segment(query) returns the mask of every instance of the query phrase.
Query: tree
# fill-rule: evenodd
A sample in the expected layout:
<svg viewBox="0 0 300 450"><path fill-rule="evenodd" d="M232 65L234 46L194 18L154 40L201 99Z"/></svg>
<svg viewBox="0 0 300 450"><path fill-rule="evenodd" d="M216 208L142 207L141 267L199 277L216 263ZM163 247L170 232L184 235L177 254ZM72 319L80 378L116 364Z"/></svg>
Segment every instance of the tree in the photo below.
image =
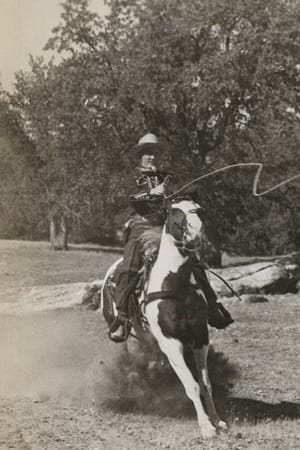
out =
<svg viewBox="0 0 300 450"><path fill-rule="evenodd" d="M44 236L43 218L44 210L42 201L39 192L39 185L35 177L35 171L39 161L35 154L35 149L33 144L21 128L19 118L11 109L9 99L2 89L0 95L0 212L0 232L3 237L12 238L33 238L37 236Z"/></svg>
<svg viewBox="0 0 300 450"><path fill-rule="evenodd" d="M299 4L279 1L256 2L189 1L184 3L150 0L136 3L134 7L128 2L111 2L113 24L119 18L118 28L119 32L118 48L122 58L122 73L118 90L119 103L116 108L119 112L125 109L127 117L131 118L133 114L142 118L144 127L166 137L172 144L173 150L169 157L176 172L181 173L182 180L198 175L203 171L232 163L259 160L269 169L264 173L270 186L299 171L299 67L296 56L299 52ZM299 219L299 191L293 186L255 202L250 198L251 184L243 176L230 173L230 178L210 180L202 186L210 195L200 195L201 201L213 213L227 244L236 242L237 233L241 236L247 232L250 238L240 244L239 250L258 251L282 251L299 246L295 225ZM288 213L290 219L278 225L271 218ZM285 241L278 242L278 233L287 235ZM135 17L132 27L127 27L133 13ZM268 239L274 231L274 239ZM254 226L250 226L255 217Z"/></svg>
<svg viewBox="0 0 300 450"><path fill-rule="evenodd" d="M49 214L77 222L87 235L95 234L87 224L96 216L100 234L112 237L118 219L125 214L125 200L128 195L128 173L132 162L129 150L143 132L154 132L165 139L168 148L161 161L175 171L179 185L209 170L233 163L259 160L267 165L266 180L271 185L299 171L299 67L297 58L300 44L299 20L300 8L299 3L280 0L253 1L189 0L185 2L161 0L112 0L108 2L110 13L105 21L89 11L87 0L66 0L62 6L61 23L55 28L46 48L62 55L59 63L31 60L31 73L18 75L15 94L16 106L24 118L24 130L32 134L43 165L39 172L45 184ZM256 252L285 251L299 246L298 222L299 218L299 190L294 184L256 201L250 197L251 181L249 175L231 172L220 178L207 179L199 188L199 200L212 214L225 245L240 251ZM275 223L272 217L288 215L288 219Z"/></svg>

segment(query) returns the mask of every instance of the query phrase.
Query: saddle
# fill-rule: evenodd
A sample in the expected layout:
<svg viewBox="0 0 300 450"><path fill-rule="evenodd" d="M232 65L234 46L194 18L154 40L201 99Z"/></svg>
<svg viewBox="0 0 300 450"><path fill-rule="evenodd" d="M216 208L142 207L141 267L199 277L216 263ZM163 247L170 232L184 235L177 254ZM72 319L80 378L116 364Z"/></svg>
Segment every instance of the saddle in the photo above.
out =
<svg viewBox="0 0 300 450"><path fill-rule="evenodd" d="M146 330L147 322L141 310L138 300L142 293L146 284L151 269L157 258L161 234L161 227L152 227L152 228L143 232L138 241L137 247L141 256L142 264L139 271L126 288L126 292L124 292L123 303L119 310L118 314L110 326L109 331L110 338L116 342L122 342L127 340L133 326L138 334L142 334ZM114 292L116 285L114 279L114 273L112 273L106 282L111 294L111 298L114 298ZM121 324L124 330L123 335L120 339L112 338L111 334L115 332Z"/></svg>
<svg viewBox="0 0 300 450"><path fill-rule="evenodd" d="M109 337L116 342L123 342L127 340L134 326L136 333L138 329L138 334L142 334L145 330L146 332L147 322L141 310L138 299L142 293L146 280L146 269L144 265L143 267L134 279L133 279L128 287L127 292L124 298L123 304L114 320L110 326L109 331ZM113 299L114 295L115 283L113 279L114 275L112 273L107 282L109 288ZM111 334L115 332L121 324L123 327L123 334L120 339L116 338L112 339Z"/></svg>
<svg viewBox="0 0 300 450"><path fill-rule="evenodd" d="M118 315L110 326L109 335L112 340L111 333L114 333L122 324L124 331L120 340L114 342L122 342L127 339L133 326L136 332L141 334L147 329L147 321L143 314L139 303L139 299L147 282L151 269L157 258L161 234L161 229L157 229L151 228L143 232L139 239L138 243L139 251L142 256L143 262L141 269L132 279L125 292L122 306L120 307ZM221 303L217 303L215 300L210 303L208 299L208 323L212 326L221 329L233 322L230 315ZM178 298L178 293L173 290L171 291L158 292L148 296L143 301L144 305L158 298ZM203 288L203 283L210 285L205 276L195 284L189 285L194 294L199 286ZM108 280L111 292L111 298L114 298L114 274L112 274ZM215 295L212 289L207 287L206 292L207 300L209 293L215 298Z"/></svg>

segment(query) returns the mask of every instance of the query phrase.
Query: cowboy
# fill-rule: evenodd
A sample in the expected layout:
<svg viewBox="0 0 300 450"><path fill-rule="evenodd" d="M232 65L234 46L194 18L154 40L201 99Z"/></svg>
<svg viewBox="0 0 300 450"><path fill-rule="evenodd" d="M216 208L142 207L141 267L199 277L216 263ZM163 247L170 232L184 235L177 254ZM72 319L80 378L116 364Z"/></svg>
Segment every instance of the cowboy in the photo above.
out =
<svg viewBox="0 0 300 450"><path fill-rule="evenodd" d="M140 191L130 196L130 202L134 210L130 218L125 225L125 245L123 259L116 272L115 304L118 310L118 316L111 326L109 332L109 337L116 342L123 342L128 334L128 321L126 307L128 298L135 287L139 276L139 272L143 264L142 251L153 243L158 248L162 229L166 216L164 201L171 175L158 169L155 164L156 157L163 149L155 134L148 133L140 139L138 144L131 149L140 160L140 165L137 169L138 173L134 182ZM195 259L195 265L193 269L193 273L196 280L201 286L208 302L208 323L217 328L224 328L234 321L231 316L217 300L216 295L209 283L204 269Z"/></svg>

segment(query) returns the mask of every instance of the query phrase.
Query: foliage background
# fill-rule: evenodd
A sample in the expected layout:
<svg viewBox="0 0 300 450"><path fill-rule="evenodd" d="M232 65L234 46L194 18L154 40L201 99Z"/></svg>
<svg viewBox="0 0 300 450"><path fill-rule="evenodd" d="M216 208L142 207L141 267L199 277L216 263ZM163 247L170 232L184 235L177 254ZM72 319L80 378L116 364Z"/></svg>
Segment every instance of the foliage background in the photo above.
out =
<svg viewBox="0 0 300 450"><path fill-rule="evenodd" d="M110 14L104 19L89 10L88 0L65 0L62 6L61 20L50 36L45 51L54 57L48 61L43 56L36 58L30 57L30 71L16 73L13 94L1 91L0 104L0 214L0 237L40 239L47 237L50 219L63 217L68 220L73 240L111 243L116 241L116 233L126 216L132 173L136 163L129 150L146 131L156 133L166 144L160 163L175 174L177 187L206 172L229 164L257 161L265 163L262 190L300 172L299 144L300 138L299 82L300 78L300 1L268 0L264 1L230 0L173 0L109 0ZM246 169L232 171L207 179L200 184L197 191L198 198L217 227L223 248L238 253L258 254L277 253L299 250L300 242L299 181L261 198L251 197L253 173Z"/></svg>

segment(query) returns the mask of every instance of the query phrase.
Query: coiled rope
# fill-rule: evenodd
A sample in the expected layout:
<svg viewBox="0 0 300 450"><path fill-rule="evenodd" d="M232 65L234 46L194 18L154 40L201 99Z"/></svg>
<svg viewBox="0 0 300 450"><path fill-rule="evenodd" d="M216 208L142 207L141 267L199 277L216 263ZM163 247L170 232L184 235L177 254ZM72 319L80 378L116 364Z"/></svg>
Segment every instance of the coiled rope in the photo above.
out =
<svg viewBox="0 0 300 450"><path fill-rule="evenodd" d="M218 173L227 171L227 170L238 167L257 167L257 171L255 175L253 183L252 194L257 197L260 197L267 194L292 181L300 177L300 173L289 178L262 192L258 193L258 185L259 181L263 168L263 163L256 163L239 163L223 167L198 177L187 183L171 194L164 197L167 199L171 199L175 197L180 193L184 191L189 187L197 183L203 179L207 178Z"/></svg>

